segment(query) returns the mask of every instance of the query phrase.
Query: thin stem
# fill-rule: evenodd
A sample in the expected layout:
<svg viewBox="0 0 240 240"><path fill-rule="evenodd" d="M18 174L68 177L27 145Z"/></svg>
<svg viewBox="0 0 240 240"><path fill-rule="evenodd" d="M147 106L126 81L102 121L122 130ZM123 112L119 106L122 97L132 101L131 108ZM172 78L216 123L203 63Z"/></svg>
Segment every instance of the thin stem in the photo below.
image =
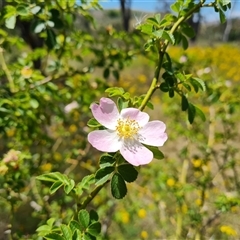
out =
<svg viewBox="0 0 240 240"><path fill-rule="evenodd" d="M105 185L111 181L109 180L107 181L101 185L98 186L93 189L93 190L83 202L79 204L78 204L77 208L78 206L78 211L82 209L85 209L87 206L94 198Z"/></svg>
<svg viewBox="0 0 240 240"><path fill-rule="evenodd" d="M6 75L7 79L9 83L10 90L12 93L16 92L15 89L15 87L13 79L9 70L5 61L3 53L3 50L0 46L0 62L2 66L2 68Z"/></svg>

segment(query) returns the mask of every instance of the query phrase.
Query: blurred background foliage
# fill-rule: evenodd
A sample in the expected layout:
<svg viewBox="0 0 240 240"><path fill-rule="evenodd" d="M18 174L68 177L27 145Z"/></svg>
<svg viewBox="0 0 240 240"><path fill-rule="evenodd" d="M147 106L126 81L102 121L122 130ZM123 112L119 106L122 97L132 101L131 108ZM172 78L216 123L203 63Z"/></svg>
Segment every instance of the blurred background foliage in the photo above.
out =
<svg viewBox="0 0 240 240"><path fill-rule="evenodd" d="M0 20L0 85L0 222L0 239L43 239L36 234L36 228L52 217L58 220L55 224L68 223L74 211L72 207L74 200L72 196L59 191L54 195L49 196L48 185L43 185L34 179L38 175L54 171L62 172L79 181L87 174L94 173L98 167L99 153L90 147L86 140L89 129L86 123L92 117L89 108L90 104L104 95L105 89L110 86L121 86L133 96L146 93L153 76L155 56L151 52L146 54L143 50L144 38L137 30L123 31L120 12L113 10L103 12L97 2L82 1L82 4L76 5L75 1L5 1L1 7ZM186 114L181 111L181 98L174 100L162 92L156 92L152 100L154 110L146 109L152 118L166 122L169 139L162 149L166 158L160 161L154 160L151 164L140 169L141 174L136 182L128 185L129 193L123 200L117 201L112 198L108 188L102 190L89 207L97 210L102 223L102 239L170 239L177 235L181 239L211 239L239 239L240 187L239 173L240 169L239 140L240 83L240 51L238 42L220 43L222 27L217 24L203 27L197 41L185 51L180 47L170 47L168 51L173 61L174 68L194 75L204 80L207 91L194 94L192 88L187 97L205 113L206 121L197 118L191 126L188 122ZM229 40L239 40L239 29L234 27ZM214 30L215 35L209 38L209 32ZM234 19L234 26L239 23L239 19ZM136 24L134 19L129 26Z"/></svg>

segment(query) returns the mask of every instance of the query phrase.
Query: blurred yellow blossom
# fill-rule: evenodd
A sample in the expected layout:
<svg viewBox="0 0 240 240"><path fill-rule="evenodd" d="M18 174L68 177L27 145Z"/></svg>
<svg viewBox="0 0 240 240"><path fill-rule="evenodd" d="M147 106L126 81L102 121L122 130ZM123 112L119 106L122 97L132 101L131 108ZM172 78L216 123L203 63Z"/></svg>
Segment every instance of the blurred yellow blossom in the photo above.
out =
<svg viewBox="0 0 240 240"><path fill-rule="evenodd" d="M8 129L7 128L6 133L8 137L13 137L15 133L15 128L10 128L12 129Z"/></svg>
<svg viewBox="0 0 240 240"><path fill-rule="evenodd" d="M24 78L30 78L32 76L33 72L33 71L30 67L25 66L23 69L22 67L21 74Z"/></svg>
<svg viewBox="0 0 240 240"><path fill-rule="evenodd" d="M120 213L121 217L121 221L124 223L128 223L130 219L130 216L128 212L124 210L125 211L123 211Z"/></svg>
<svg viewBox="0 0 240 240"><path fill-rule="evenodd" d="M58 152L54 152L53 156L54 160L59 161L63 160L62 159L62 157L60 153Z"/></svg>
<svg viewBox="0 0 240 240"><path fill-rule="evenodd" d="M181 208L182 213L185 213L183 214L187 213L188 209L188 208L187 204L183 204Z"/></svg>
<svg viewBox="0 0 240 240"><path fill-rule="evenodd" d="M51 163L47 163L42 165L40 166L42 167L40 167L43 172L48 172L52 170L52 164Z"/></svg>
<svg viewBox="0 0 240 240"><path fill-rule="evenodd" d="M5 175L8 170L8 167L5 165L0 165L0 175Z"/></svg>
<svg viewBox="0 0 240 240"><path fill-rule="evenodd" d="M231 226L223 225L220 227L220 231L223 233L228 234L226 235L236 236L237 234L237 233Z"/></svg>
<svg viewBox="0 0 240 240"><path fill-rule="evenodd" d="M231 212L236 213L238 212L239 208L238 206L232 206L231 208Z"/></svg>
<svg viewBox="0 0 240 240"><path fill-rule="evenodd" d="M198 199L195 200L196 205L201 206L202 204L202 200L198 198Z"/></svg>
<svg viewBox="0 0 240 240"><path fill-rule="evenodd" d="M69 132L71 133L75 133L77 130L77 126L75 124L71 124L69 127Z"/></svg>
<svg viewBox="0 0 240 240"><path fill-rule="evenodd" d="M148 78L144 75L142 74L141 73L138 77L139 82L144 83L146 83L147 79Z"/></svg>
<svg viewBox="0 0 240 240"><path fill-rule="evenodd" d="M169 187L173 187L175 184L175 180L173 178L169 178L169 180L168 178L166 183Z"/></svg>
<svg viewBox="0 0 240 240"><path fill-rule="evenodd" d="M194 159L193 158L192 163L195 168L197 168L201 167L202 163L202 160L200 159Z"/></svg>
<svg viewBox="0 0 240 240"><path fill-rule="evenodd" d="M144 209L139 209L138 214L139 217L141 218L145 218L146 216L146 210Z"/></svg>
<svg viewBox="0 0 240 240"><path fill-rule="evenodd" d="M148 237L148 233L145 231L141 231L141 238L143 239L147 239Z"/></svg>

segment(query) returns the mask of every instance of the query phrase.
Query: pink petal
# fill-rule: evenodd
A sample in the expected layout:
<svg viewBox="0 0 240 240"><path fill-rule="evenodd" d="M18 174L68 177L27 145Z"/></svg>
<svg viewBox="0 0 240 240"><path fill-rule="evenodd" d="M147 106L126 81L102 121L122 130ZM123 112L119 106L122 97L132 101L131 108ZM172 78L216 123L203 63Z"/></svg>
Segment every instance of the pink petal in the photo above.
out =
<svg viewBox="0 0 240 240"><path fill-rule="evenodd" d="M163 145L167 139L168 138L166 133L165 132L166 126L163 122L159 121L150 121L152 122L148 122L141 130L140 128L139 133L138 131L139 136L138 140L142 143L153 146L163 146Z"/></svg>
<svg viewBox="0 0 240 240"><path fill-rule="evenodd" d="M141 127L148 123L149 119L149 115L147 113L143 112L142 112L139 110L135 108L125 108L124 110L123 108L120 114L122 118L128 118L132 120L136 120L138 123L140 127Z"/></svg>
<svg viewBox="0 0 240 240"><path fill-rule="evenodd" d="M129 141L125 141L123 145L120 149L120 152L125 159L131 164L135 166L137 166L147 164L151 162L153 158L153 154L152 152L137 141L135 140L127 140Z"/></svg>
<svg viewBox="0 0 240 240"><path fill-rule="evenodd" d="M91 145L95 148L100 151L107 152L114 152L118 151L121 147L123 143L122 142L119 138L119 137L115 131L107 130L95 130L97 131L90 132L88 135L88 140Z"/></svg>
<svg viewBox="0 0 240 240"><path fill-rule="evenodd" d="M117 121L119 117L119 112L116 105L111 99L107 98L102 98L100 99L100 103L99 105L94 103L90 106L93 115L96 120L105 127L109 129L114 130L116 129Z"/></svg>

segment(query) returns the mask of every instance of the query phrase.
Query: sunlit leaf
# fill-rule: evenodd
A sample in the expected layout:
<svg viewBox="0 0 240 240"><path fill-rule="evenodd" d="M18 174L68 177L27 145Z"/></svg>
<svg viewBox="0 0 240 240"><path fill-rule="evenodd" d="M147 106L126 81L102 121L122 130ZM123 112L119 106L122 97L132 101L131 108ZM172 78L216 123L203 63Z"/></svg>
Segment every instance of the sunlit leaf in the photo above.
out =
<svg viewBox="0 0 240 240"><path fill-rule="evenodd" d="M85 229L87 228L90 222L90 216L87 210L83 209L84 210L80 210L78 214L78 220L80 224Z"/></svg>

